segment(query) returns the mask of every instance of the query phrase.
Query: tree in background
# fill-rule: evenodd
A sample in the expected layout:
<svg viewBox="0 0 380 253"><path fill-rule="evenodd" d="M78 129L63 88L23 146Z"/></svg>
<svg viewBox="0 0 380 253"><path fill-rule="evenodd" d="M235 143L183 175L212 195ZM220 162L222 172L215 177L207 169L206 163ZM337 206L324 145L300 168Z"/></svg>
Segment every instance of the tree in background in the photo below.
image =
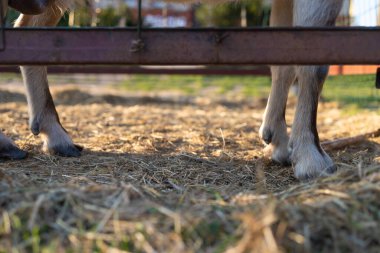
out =
<svg viewBox="0 0 380 253"><path fill-rule="evenodd" d="M122 27L127 26L135 26L136 24L132 17L132 12L126 5L122 5L118 10L110 6L104 9L101 9L97 15L97 26L120 26Z"/></svg>
<svg viewBox="0 0 380 253"><path fill-rule="evenodd" d="M247 26L267 26L269 23L269 17L270 11L268 7L264 7L261 0L249 0L251 1L246 1L222 4L217 6L203 5L197 5L195 12L195 16L199 26L233 27L240 26L246 20L242 20L242 18L246 19Z"/></svg>
<svg viewBox="0 0 380 253"><path fill-rule="evenodd" d="M96 10L96 21L95 19L96 26L109 26L113 27L118 26L136 26L136 21L134 21L132 15L132 11L124 4L122 4L116 9L110 6L103 9ZM90 5L91 1L86 1L86 4L83 6L78 6L71 14L73 17L72 25L74 26L81 27L92 26L94 21L93 10ZM8 27L12 27L15 21L21 13L9 7L7 14L5 24ZM70 15L68 11L63 16L59 22L57 26L65 27L69 26Z"/></svg>
<svg viewBox="0 0 380 253"><path fill-rule="evenodd" d="M121 18L120 15L117 14L115 9L114 8L109 6L107 8L100 10L97 16L97 22L98 26L116 26L118 25Z"/></svg>
<svg viewBox="0 0 380 253"><path fill-rule="evenodd" d="M6 16L5 22L5 26L10 27L12 27L15 21L18 17L20 14L19 12L13 9L9 8Z"/></svg>
<svg viewBox="0 0 380 253"><path fill-rule="evenodd" d="M121 27L130 26L134 26L135 22L132 18L132 11L124 3L120 3L120 5L116 8L109 6L105 8L95 10L89 5L75 9L74 13L72 18L74 19L73 24L75 26L93 26L95 25L99 27L105 27L109 26L113 27L117 26Z"/></svg>

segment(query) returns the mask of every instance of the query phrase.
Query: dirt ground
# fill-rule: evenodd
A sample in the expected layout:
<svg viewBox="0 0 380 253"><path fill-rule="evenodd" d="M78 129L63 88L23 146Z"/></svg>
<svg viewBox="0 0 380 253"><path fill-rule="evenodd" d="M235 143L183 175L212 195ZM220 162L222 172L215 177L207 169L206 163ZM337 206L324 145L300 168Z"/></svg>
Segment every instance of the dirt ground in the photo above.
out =
<svg viewBox="0 0 380 253"><path fill-rule="evenodd" d="M28 117L25 99L20 90L0 90L1 129L23 149L29 152L28 158L21 161L0 161L0 252L88 252L380 252L380 137L373 138L329 152L338 166L338 173L330 177L310 182L300 182L294 178L292 168L279 166L264 158L262 152L263 145L259 139L258 133L265 104L264 99L236 99L217 97L192 97L173 94L129 94L118 89L78 86L53 87L53 92L62 123L76 143L85 147L80 158L65 158L44 154L41 150L41 139L32 135L27 126ZM380 125L380 115L374 112L363 111L355 115L344 114L336 103L321 103L319 110L318 127L322 141L357 135L377 130ZM288 123L294 113L294 101L290 101Z"/></svg>

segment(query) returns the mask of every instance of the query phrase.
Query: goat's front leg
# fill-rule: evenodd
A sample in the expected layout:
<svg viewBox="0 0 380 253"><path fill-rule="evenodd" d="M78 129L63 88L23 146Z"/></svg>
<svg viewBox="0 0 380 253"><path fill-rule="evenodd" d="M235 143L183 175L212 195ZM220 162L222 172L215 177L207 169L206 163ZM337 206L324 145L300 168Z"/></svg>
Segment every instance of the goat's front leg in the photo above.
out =
<svg viewBox="0 0 380 253"><path fill-rule="evenodd" d="M267 145L264 152L271 156L271 159L282 164L290 164L289 158L287 126L286 127L285 116L286 104L288 96L289 88L295 79L294 66L271 66L272 78L272 86L266 109L264 115L262 124L260 128L260 136Z"/></svg>
<svg viewBox="0 0 380 253"><path fill-rule="evenodd" d="M285 120L285 116L286 104L288 96L289 88L295 79L294 66L271 66L272 81L272 85L270 94L260 130L260 137L267 145L264 151L266 154L271 155L271 159L282 164L289 164L288 139L287 128ZM270 23L271 27L292 26L293 18L293 0L273 0L272 9L270 19Z"/></svg>
<svg viewBox="0 0 380 253"><path fill-rule="evenodd" d="M46 67L32 66L22 66L21 71L26 89L29 112L29 122L32 133L36 135L41 134L44 139L44 149L51 153L63 156L79 156L81 148L73 144L71 139L61 124L53 102L53 100L49 90ZM24 15L22 13L16 21L15 27L41 26L55 26L60 19L64 11L68 9L69 0L57 1L53 3L40 15Z"/></svg>
<svg viewBox="0 0 380 253"><path fill-rule="evenodd" d="M298 102L289 145L289 149L291 150L291 160L294 167L295 176L300 179L308 179L331 174L336 171L336 167L331 159L320 146L319 138L317 130L317 112L319 96L321 92L328 70L328 66L305 66L303 67L297 67L297 73L299 88Z"/></svg>
<svg viewBox="0 0 380 253"><path fill-rule="evenodd" d="M12 140L7 137L0 131L0 158L11 159L22 159L26 157L28 153L20 149L14 144Z"/></svg>
<svg viewBox="0 0 380 253"><path fill-rule="evenodd" d="M46 69L46 67L26 66L22 66L21 71L27 92L27 98L29 109L29 117L30 115L29 123L31 131L35 135L41 134L44 140L44 149L51 153L63 156L79 156L81 150L78 146L74 145L71 139L61 124L51 95L49 90Z"/></svg>

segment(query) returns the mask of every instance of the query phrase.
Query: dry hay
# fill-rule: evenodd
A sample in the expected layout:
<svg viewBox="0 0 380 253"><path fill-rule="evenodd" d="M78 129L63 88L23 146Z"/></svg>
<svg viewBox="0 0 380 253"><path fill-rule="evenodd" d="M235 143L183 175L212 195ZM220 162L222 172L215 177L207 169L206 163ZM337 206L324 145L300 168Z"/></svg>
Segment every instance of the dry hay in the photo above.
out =
<svg viewBox="0 0 380 253"><path fill-rule="evenodd" d="M261 156L262 145L257 134L263 109L263 103L252 101L227 101L218 99L162 96L141 96L123 97L121 93L93 95L89 92L66 89L55 89L59 113L63 123L76 142L86 148L81 158L64 158L46 155L40 151L40 139L31 135L27 128L27 110L25 102L17 92L0 92L4 102L0 104L3 131L13 138L20 147L29 151L29 157L23 161L0 161L0 252L94 252L327 252L380 252L380 138L373 138L354 146L330 152L338 165L340 171L334 176L303 184L292 177L292 168L279 167ZM372 131L379 126L380 116L369 111L353 116L343 115L337 105L325 103L320 106L319 127L322 141Z"/></svg>

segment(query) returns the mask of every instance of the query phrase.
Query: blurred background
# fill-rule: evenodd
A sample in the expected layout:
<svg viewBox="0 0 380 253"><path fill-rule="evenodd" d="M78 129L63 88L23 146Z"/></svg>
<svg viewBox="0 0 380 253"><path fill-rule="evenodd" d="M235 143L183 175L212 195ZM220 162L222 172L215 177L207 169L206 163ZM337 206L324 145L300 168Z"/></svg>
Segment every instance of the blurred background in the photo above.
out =
<svg viewBox="0 0 380 253"><path fill-rule="evenodd" d="M269 22L271 0L255 0L243 1L213 6L202 4L185 4L165 3L164 1L150 0L143 0L142 2L144 21L144 26L149 27L237 27L268 26ZM136 25L138 0L84 0L83 4L64 16L60 22L60 26L73 26L80 27L95 26L99 27L110 26L127 27ZM344 4L338 21L338 25L343 26L377 26L380 22L379 11L380 0L344 0ZM20 13L10 9L7 19L7 25L10 26Z"/></svg>
<svg viewBox="0 0 380 253"><path fill-rule="evenodd" d="M270 89L270 73L268 68L260 66L257 71L244 74L226 75L224 70L228 69L230 74L235 70L251 68L256 66L230 67L219 67L215 75L215 67L198 66L199 73L189 75L167 75L170 70L156 70L154 74L147 75L149 71L143 66L139 66L138 73L128 68L128 74L107 74L108 68L87 69L87 75L70 74L70 81L67 75L51 75L52 83L107 84L125 88L131 91L142 90L148 92L164 91L173 90L196 95L207 89L206 94L210 94L210 87L216 86L219 94L231 94L234 98L238 95L266 97ZM268 27L271 8L271 0L256 0L242 1L217 5L193 4L177 4L154 0L142 0L143 26L153 28L165 28L234 27ZM324 94L325 99L351 105L355 108L359 107L379 110L380 104L379 91L375 89L376 71L378 66L340 66L331 66ZM85 0L81 6L77 6L71 12L64 14L58 26L65 27L135 27L137 23L138 0ZM337 22L337 26L380 26L380 0L344 0L344 4ZM6 21L6 26L11 26L20 13L11 9L8 13ZM6 76L2 75L3 83L11 79ZM78 71L79 67L74 67L67 71ZM94 76L88 75L89 72L100 72ZM50 73L54 74L54 69L50 68ZM214 74L209 74L212 67Z"/></svg>

